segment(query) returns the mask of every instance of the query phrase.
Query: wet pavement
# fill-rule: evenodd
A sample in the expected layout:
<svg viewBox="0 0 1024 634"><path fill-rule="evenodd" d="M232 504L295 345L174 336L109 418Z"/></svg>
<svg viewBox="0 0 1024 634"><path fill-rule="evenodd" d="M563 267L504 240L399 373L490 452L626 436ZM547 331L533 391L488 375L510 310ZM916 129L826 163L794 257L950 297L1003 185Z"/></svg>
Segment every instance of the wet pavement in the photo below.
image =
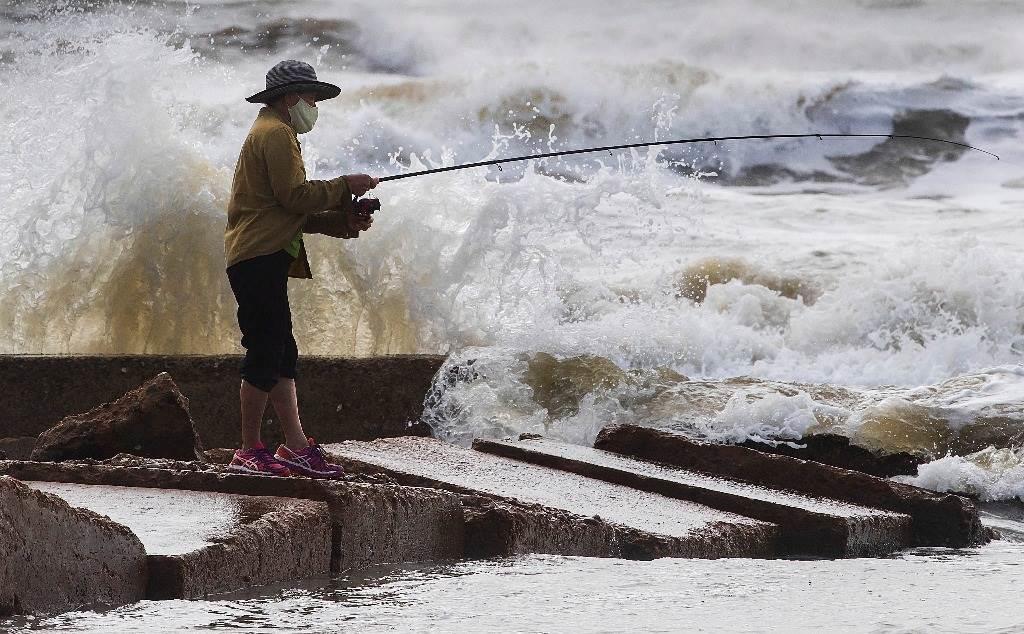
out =
<svg viewBox="0 0 1024 634"><path fill-rule="evenodd" d="M640 460L607 451L540 438L533 438L516 442L484 440L474 441L474 450L567 471L581 475L707 505L717 509L776 523L781 527L784 549L790 554L849 555L884 554L912 545L911 518L906 515L830 499L809 496L789 491Z"/></svg>
<svg viewBox="0 0 1024 634"><path fill-rule="evenodd" d="M216 543L236 527L262 514L268 508L266 503L255 498L218 493L164 489L44 482L25 482L32 488L59 496L73 506L85 508L108 517L132 530L142 540L148 555L174 555L188 553Z"/></svg>
<svg viewBox="0 0 1024 634"><path fill-rule="evenodd" d="M720 527L767 528L769 524L697 504L598 480L467 449L431 439L406 437L365 442L350 442L325 445L325 449L333 455L369 464L395 474L402 480L401 474L457 491L482 493L563 510L585 517L599 516L604 521L654 534L683 538L701 535L714 536Z"/></svg>

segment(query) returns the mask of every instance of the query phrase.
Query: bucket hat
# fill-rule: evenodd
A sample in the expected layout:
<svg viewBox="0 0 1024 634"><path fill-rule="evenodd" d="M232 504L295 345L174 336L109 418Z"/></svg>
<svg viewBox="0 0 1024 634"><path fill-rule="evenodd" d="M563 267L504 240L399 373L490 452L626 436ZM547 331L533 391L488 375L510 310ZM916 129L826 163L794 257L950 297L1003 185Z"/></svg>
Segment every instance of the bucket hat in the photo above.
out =
<svg viewBox="0 0 1024 634"><path fill-rule="evenodd" d="M281 96L289 93L310 92L315 92L320 100L331 99L338 96L342 90L337 86L329 83L319 81L312 66L304 62L293 60L284 60L275 65L266 75L266 89L251 96L245 100L251 103L268 103Z"/></svg>

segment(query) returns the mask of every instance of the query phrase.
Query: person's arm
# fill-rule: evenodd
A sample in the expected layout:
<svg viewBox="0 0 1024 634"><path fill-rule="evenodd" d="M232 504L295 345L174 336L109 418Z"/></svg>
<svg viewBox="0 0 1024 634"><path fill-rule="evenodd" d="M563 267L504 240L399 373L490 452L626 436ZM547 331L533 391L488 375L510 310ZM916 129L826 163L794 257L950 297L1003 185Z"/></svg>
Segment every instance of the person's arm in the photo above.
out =
<svg viewBox="0 0 1024 634"><path fill-rule="evenodd" d="M306 179L306 173L297 142L287 129L279 128L269 133L265 142L264 150L270 185L276 199L287 212L298 214L309 214L326 210L350 206L353 195L345 176L325 181Z"/></svg>
<svg viewBox="0 0 1024 634"><path fill-rule="evenodd" d="M337 238L356 238L361 231L369 229L372 224L372 213L379 208L379 202L374 200L366 199L359 200L351 201L340 209L316 213L309 215L303 228L303 233L319 234Z"/></svg>
<svg viewBox="0 0 1024 634"><path fill-rule="evenodd" d="M314 213L309 215L302 229L303 233L327 235L331 237L348 239L358 237L359 231L350 228L349 218L351 203L348 204L349 209L338 209Z"/></svg>

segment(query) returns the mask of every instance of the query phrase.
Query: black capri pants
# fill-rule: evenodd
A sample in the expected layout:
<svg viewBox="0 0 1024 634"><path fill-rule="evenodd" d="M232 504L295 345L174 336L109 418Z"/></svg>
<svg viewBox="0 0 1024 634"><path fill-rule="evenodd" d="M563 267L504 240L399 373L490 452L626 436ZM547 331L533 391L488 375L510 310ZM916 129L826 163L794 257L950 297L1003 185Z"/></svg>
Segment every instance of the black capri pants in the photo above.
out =
<svg viewBox="0 0 1024 634"><path fill-rule="evenodd" d="M298 354L296 343L292 333L292 324L287 291L288 271L294 259L285 250L245 260L228 267L227 274L238 306L237 319L242 334L241 343L246 352L241 371L242 379L261 390L269 393L281 377L295 379Z"/></svg>

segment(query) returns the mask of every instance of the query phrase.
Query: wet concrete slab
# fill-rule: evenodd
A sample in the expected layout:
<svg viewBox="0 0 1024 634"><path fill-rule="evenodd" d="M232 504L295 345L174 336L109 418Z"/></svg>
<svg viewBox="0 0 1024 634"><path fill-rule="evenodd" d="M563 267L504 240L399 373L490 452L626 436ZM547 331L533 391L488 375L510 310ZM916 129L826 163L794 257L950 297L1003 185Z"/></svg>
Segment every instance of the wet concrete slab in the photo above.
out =
<svg viewBox="0 0 1024 634"><path fill-rule="evenodd" d="M406 484L437 487L462 493L483 495L556 509L577 516L580 522L598 520L615 530L614 551L605 555L632 558L650 558L666 556L686 557L769 556L775 553L778 529L776 525L697 504L557 470L471 450L428 438L403 437L365 442L354 441L325 445L325 450L349 466L367 470L379 470Z"/></svg>
<svg viewBox="0 0 1024 634"><path fill-rule="evenodd" d="M882 555L907 547L912 543L911 518L907 515L761 486L755 484L652 463L589 447L532 437L517 442L478 440L473 445L475 450L566 471L675 498L699 503L718 509L778 524L780 528L779 548L782 554L836 557Z"/></svg>
<svg viewBox="0 0 1024 634"><path fill-rule="evenodd" d="M247 499L225 494L100 485L42 482L26 482L34 489L56 495L73 506L90 509L128 527L140 538L148 554L182 554L211 545L227 534L252 512L242 509Z"/></svg>
<svg viewBox="0 0 1024 634"><path fill-rule="evenodd" d="M619 555L618 537L614 527L599 519L581 517L569 512L542 506L485 496L464 494L460 496L465 520L465 558L505 557L528 554L553 554L569 556L608 557Z"/></svg>
<svg viewBox="0 0 1024 634"><path fill-rule="evenodd" d="M0 477L0 617L25 613L54 613L78 608L108 608L138 601L146 595L147 561L143 544L128 528L96 513L69 504L61 498L34 489L10 477Z"/></svg>
<svg viewBox="0 0 1024 634"><path fill-rule="evenodd" d="M244 475L227 471L224 466L129 457L123 464L54 463L25 461L0 461L0 473L26 481L110 485L196 492L206 491L246 496L288 498L295 502L307 500L325 504L329 515L331 571L341 571L385 564L459 559L464 553L465 517L458 495L437 489L400 486L386 477L362 478L375 481L336 481Z"/></svg>
<svg viewBox="0 0 1024 634"><path fill-rule="evenodd" d="M601 430L595 442L597 448L640 459L680 467L685 469L792 491L905 514L911 517L914 545L960 547L982 544L991 539L991 533L982 526L977 508L969 499L954 494L938 493L854 471L786 456L768 454L735 445L721 445L698 442L675 433L633 425L610 425Z"/></svg>
<svg viewBox="0 0 1024 634"><path fill-rule="evenodd" d="M212 492L136 487L29 481L27 485L37 490L58 496L72 506L95 512L129 528L141 541L146 550L148 573L147 599L190 598L275 582L325 575L329 573L331 546L330 518L325 504L287 498L244 496Z"/></svg>

